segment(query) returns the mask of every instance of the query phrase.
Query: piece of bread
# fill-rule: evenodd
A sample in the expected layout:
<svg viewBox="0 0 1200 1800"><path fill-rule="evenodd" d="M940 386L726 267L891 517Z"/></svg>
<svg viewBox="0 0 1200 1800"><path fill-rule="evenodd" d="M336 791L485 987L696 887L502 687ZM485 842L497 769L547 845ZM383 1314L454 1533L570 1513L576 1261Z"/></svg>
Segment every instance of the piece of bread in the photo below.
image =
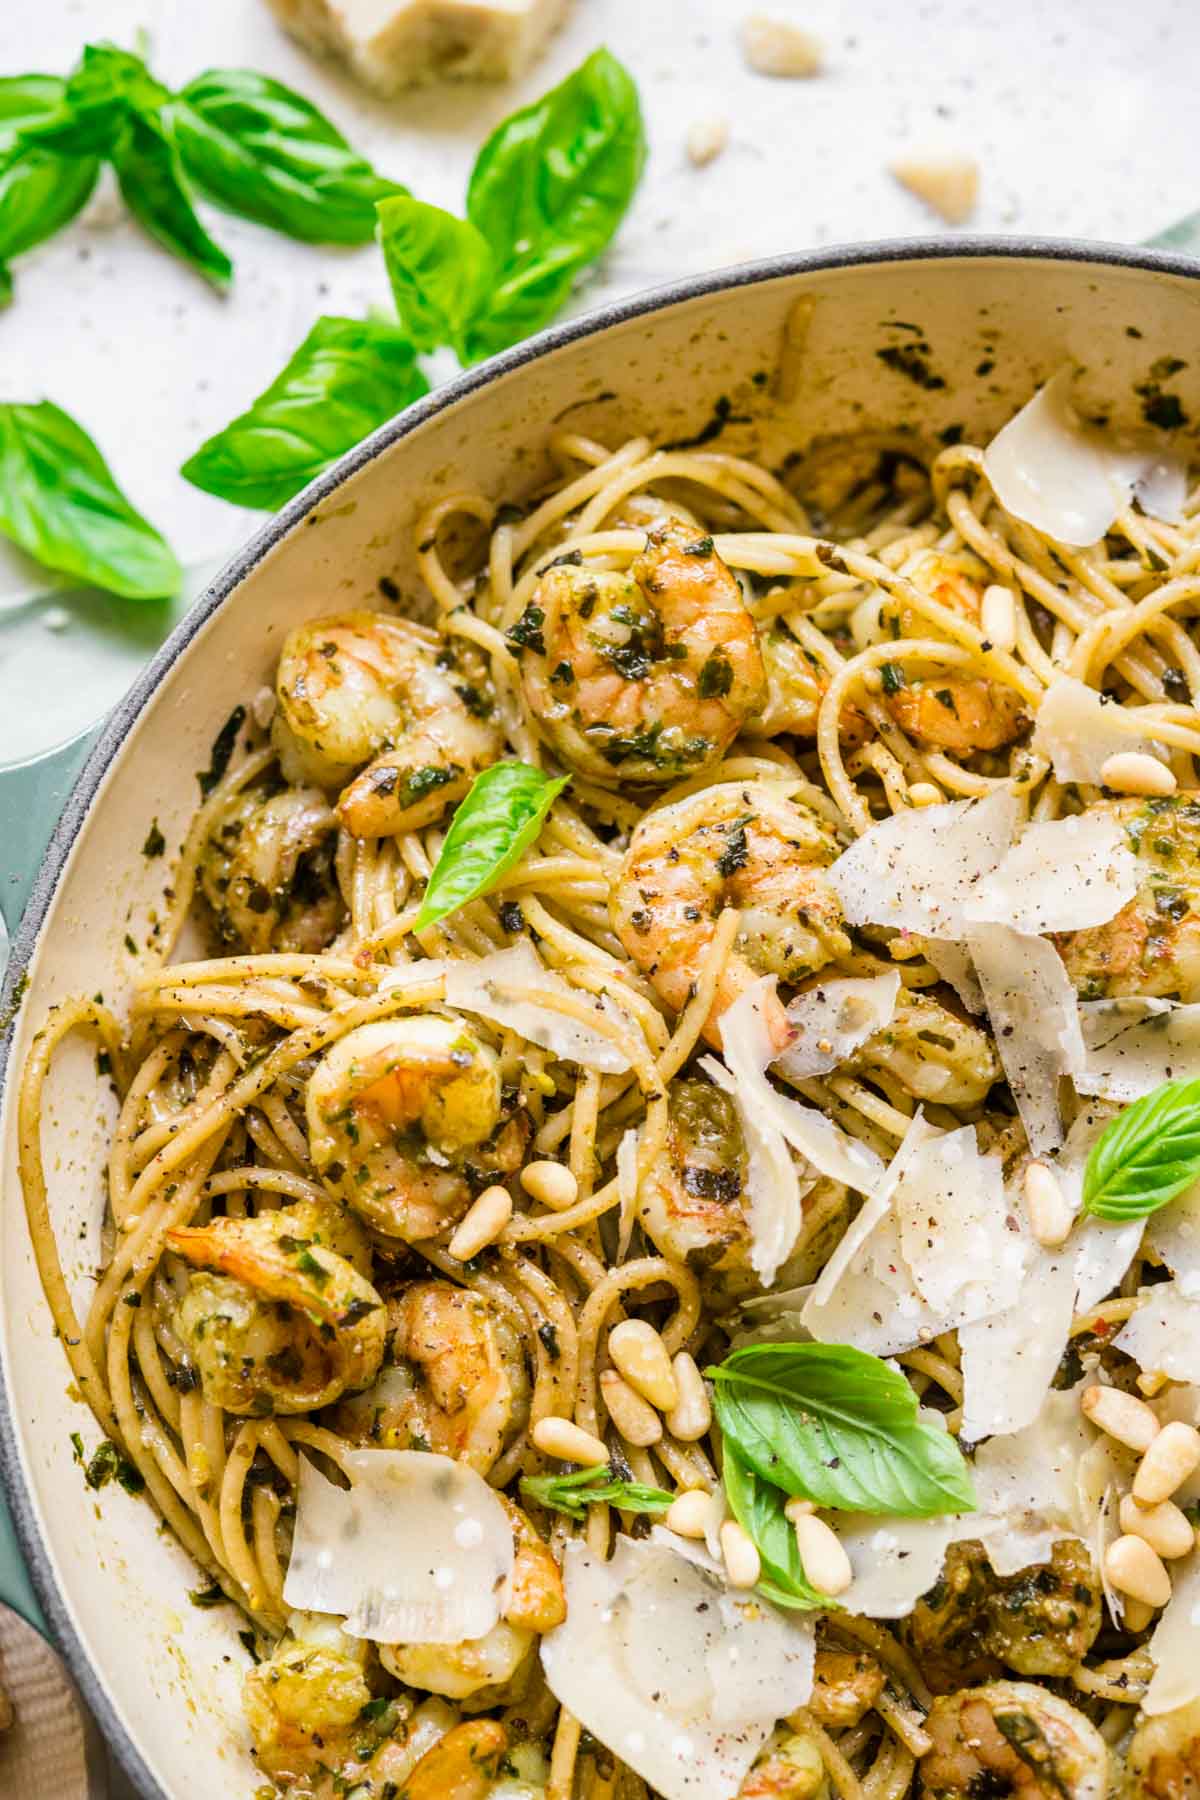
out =
<svg viewBox="0 0 1200 1800"><path fill-rule="evenodd" d="M503 81L520 76L534 61L565 16L572 0L267 0L286 30L310 50L342 59L366 86L387 97L412 86L445 79Z"/></svg>

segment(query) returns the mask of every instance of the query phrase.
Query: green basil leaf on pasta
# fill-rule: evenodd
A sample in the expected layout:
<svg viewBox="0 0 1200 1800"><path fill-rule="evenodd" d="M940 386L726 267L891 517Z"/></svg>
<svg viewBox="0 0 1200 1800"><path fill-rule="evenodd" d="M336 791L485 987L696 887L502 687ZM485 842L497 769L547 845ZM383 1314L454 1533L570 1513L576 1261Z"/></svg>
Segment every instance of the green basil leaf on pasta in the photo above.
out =
<svg viewBox="0 0 1200 1800"><path fill-rule="evenodd" d="M588 1506L607 1502L622 1511L658 1517L664 1515L673 1503L675 1496L666 1491L614 1476L609 1467L597 1466L574 1471L568 1474L521 1478L520 1487L523 1498L578 1521L586 1519Z"/></svg>
<svg viewBox="0 0 1200 1800"><path fill-rule="evenodd" d="M534 842L554 800L567 784L568 777L552 779L539 770L520 761L505 761L480 773L454 815L415 921L415 930L422 930L492 888Z"/></svg>
<svg viewBox="0 0 1200 1800"><path fill-rule="evenodd" d="M300 240L360 245L371 241L375 233L377 200L407 191L378 175L313 103L280 82L248 69L213 69L188 84L164 110L164 122L190 180L217 205Z"/></svg>
<svg viewBox="0 0 1200 1800"><path fill-rule="evenodd" d="M466 215L490 246L498 270L495 288L467 341L468 360L488 355L540 329L560 310L578 273L602 253L622 221L638 185L646 155L646 141L637 88L627 71L606 49L596 51L560 85L501 123L482 147L470 179Z"/></svg>
<svg viewBox="0 0 1200 1800"><path fill-rule="evenodd" d="M116 484L97 446L71 417L49 401L31 405L0 404L0 531L45 566L130 599L151 600L175 594L182 575L176 558L157 530L131 506Z"/></svg>
<svg viewBox="0 0 1200 1800"><path fill-rule="evenodd" d="M380 238L399 321L418 351L427 351L450 344L464 361L469 360L467 345L472 327L489 309L496 278L494 260L486 240L473 225L444 210L410 198L385 199L378 207Z"/></svg>
<svg viewBox="0 0 1200 1800"><path fill-rule="evenodd" d="M181 170L178 153L157 119L136 113L129 117L127 131L111 154L124 201L146 231L171 252L188 263L220 289L232 278L233 266L225 251L211 238L198 217Z"/></svg>
<svg viewBox="0 0 1200 1800"><path fill-rule="evenodd" d="M67 154L24 139L25 130L56 115L63 105L66 83L48 75L0 79L0 265L51 237L81 210L93 190L101 164L94 156Z"/></svg>
<svg viewBox="0 0 1200 1800"><path fill-rule="evenodd" d="M968 1511L976 1504L969 1469L955 1441L944 1430L919 1420L916 1397L904 1376L878 1358L848 1346L811 1343L749 1345L707 1372L715 1383L715 1411L727 1446L761 1477L787 1495L808 1497L821 1507L918 1517Z"/></svg>
<svg viewBox="0 0 1200 1800"><path fill-rule="evenodd" d="M788 1496L754 1472L727 1444L722 1476L730 1511L755 1544L761 1560L762 1576L757 1588L778 1605L796 1610L839 1609L837 1601L813 1588L805 1573L794 1529L784 1512Z"/></svg>
<svg viewBox="0 0 1200 1800"><path fill-rule="evenodd" d="M326 316L318 320L282 371L245 412L203 444L183 466L181 473L196 486L242 506L274 510L283 504L360 440L426 392L428 386L414 362L412 347L403 331L388 322Z"/></svg>
<svg viewBox="0 0 1200 1800"><path fill-rule="evenodd" d="M1082 1204L1083 1210L1105 1220L1122 1221L1144 1218L1172 1200L1200 1177L1200 1078L1168 1081L1130 1105L1110 1123L1091 1149L1085 1169Z"/></svg>

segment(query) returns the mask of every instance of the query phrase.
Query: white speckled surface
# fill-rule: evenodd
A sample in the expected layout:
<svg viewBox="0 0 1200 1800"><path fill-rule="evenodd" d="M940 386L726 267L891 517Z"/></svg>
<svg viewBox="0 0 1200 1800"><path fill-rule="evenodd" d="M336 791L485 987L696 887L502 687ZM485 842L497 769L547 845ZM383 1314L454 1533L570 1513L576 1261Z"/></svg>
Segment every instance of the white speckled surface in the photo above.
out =
<svg viewBox="0 0 1200 1800"><path fill-rule="evenodd" d="M605 41L638 73L653 147L646 181L618 242L577 298L582 306L695 270L814 243L928 231L937 222L886 173L893 155L927 147L969 150L982 164L981 199L970 228L1138 240L1200 204L1192 120L1200 22L1195 0L1007 0L1004 6L933 0L778 0L772 11L800 20L826 43L827 70L814 81L769 80L746 69L736 41L744 0L578 0L570 24L520 90L439 87L381 104L286 41L259 0L44 0L0 7L0 70L67 69L85 36L131 41L139 25L151 33L153 66L167 81L183 80L212 62L255 65L306 88L379 164L428 200L459 206L474 151L494 121ZM144 240L107 189L68 232L17 264L17 297L0 330L0 392L13 397L49 396L74 411L99 439L131 495L166 531L198 576L244 537L253 519L189 487L174 473L184 456L253 397L322 310L354 312L387 298L381 260L373 248L346 253L298 245L214 212L211 223L238 263L234 292L225 300ZM44 592L32 566L0 546L0 691L17 702L0 709L0 765L63 741L112 703L179 609ZM690 166L683 145L690 124L718 114L731 123L729 149L704 171Z"/></svg>

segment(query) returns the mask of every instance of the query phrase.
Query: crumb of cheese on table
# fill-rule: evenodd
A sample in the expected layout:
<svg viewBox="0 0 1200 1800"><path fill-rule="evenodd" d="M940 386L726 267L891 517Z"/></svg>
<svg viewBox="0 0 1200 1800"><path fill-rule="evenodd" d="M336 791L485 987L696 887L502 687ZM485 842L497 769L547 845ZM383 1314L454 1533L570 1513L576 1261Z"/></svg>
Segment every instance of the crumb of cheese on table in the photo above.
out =
<svg viewBox="0 0 1200 1800"><path fill-rule="evenodd" d="M975 160L959 153L904 158L891 163L891 173L898 181L951 225L963 224L974 209L978 195L979 171Z"/></svg>
<svg viewBox="0 0 1200 1800"><path fill-rule="evenodd" d="M287 30L310 50L339 58L370 88L386 97L411 86L444 79L505 81L520 75L530 66L565 16L572 0L267 0L272 10Z"/></svg>

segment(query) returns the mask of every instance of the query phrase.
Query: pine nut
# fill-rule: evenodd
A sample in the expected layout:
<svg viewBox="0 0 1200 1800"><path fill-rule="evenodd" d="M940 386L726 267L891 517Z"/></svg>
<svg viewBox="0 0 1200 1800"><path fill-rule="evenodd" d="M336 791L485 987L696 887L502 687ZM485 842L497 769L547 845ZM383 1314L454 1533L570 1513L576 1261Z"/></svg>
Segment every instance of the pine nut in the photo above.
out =
<svg viewBox="0 0 1200 1800"><path fill-rule="evenodd" d="M883 685L883 679L879 670L875 668L867 668L861 672L861 684L865 690L873 695L881 694Z"/></svg>
<svg viewBox="0 0 1200 1800"><path fill-rule="evenodd" d="M719 1539L728 1581L733 1588L752 1589L758 1582L761 1571L761 1560L758 1550L749 1536L736 1520L726 1519L720 1527Z"/></svg>
<svg viewBox="0 0 1200 1800"><path fill-rule="evenodd" d="M1026 1166L1023 1179L1023 1191L1032 1231L1039 1244L1046 1248L1057 1248L1064 1244L1071 1230L1074 1217L1073 1210L1053 1172L1043 1163L1033 1161Z"/></svg>
<svg viewBox="0 0 1200 1800"><path fill-rule="evenodd" d="M921 808L942 803L944 796L941 790L934 784L927 782L916 782L907 788L907 798L912 807Z"/></svg>
<svg viewBox="0 0 1200 1800"><path fill-rule="evenodd" d="M1141 1601L1126 1597L1122 1609L1123 1616L1122 1623L1125 1630L1135 1634L1145 1629L1154 1617L1155 1609Z"/></svg>
<svg viewBox="0 0 1200 1800"><path fill-rule="evenodd" d="M1136 1600L1155 1608L1165 1606L1172 1594L1171 1579L1160 1557L1142 1537L1127 1534L1116 1539L1109 1547L1105 1556L1105 1568L1112 1586Z"/></svg>
<svg viewBox="0 0 1200 1800"><path fill-rule="evenodd" d="M600 1377L600 1386L605 1405L618 1432L629 1442L638 1447L647 1447L661 1440L663 1433L662 1421L653 1408L614 1370L606 1370Z"/></svg>
<svg viewBox="0 0 1200 1800"><path fill-rule="evenodd" d="M1014 599L1010 589L998 584L991 584L984 589L981 611L981 627L984 638L997 650L1010 654L1015 647L1017 623Z"/></svg>
<svg viewBox="0 0 1200 1800"><path fill-rule="evenodd" d="M676 1385L677 1399L675 1406L667 1412L667 1426L672 1435L681 1442L693 1442L705 1437L711 1426L711 1405L707 1389L696 1362L687 1352L681 1351L674 1358L671 1366Z"/></svg>
<svg viewBox="0 0 1200 1800"><path fill-rule="evenodd" d="M686 138L687 155L694 167L705 167L724 151L729 141L729 123L723 117L713 116L696 121L689 127Z"/></svg>
<svg viewBox="0 0 1200 1800"><path fill-rule="evenodd" d="M530 1164L521 1171L520 1178L522 1186L531 1197L555 1211L563 1211L573 1205L578 1197L578 1183L573 1173L562 1164L551 1161L539 1161Z"/></svg>
<svg viewBox="0 0 1200 1800"><path fill-rule="evenodd" d="M1194 1426L1181 1421L1172 1421L1163 1426L1145 1453L1135 1474L1132 1489L1134 1499L1145 1506L1153 1506L1169 1498L1200 1464L1200 1434Z"/></svg>
<svg viewBox="0 0 1200 1800"><path fill-rule="evenodd" d="M711 1501L710 1495L704 1489L693 1489L679 1494L664 1517L664 1522L668 1529L688 1539L703 1540L707 1534Z"/></svg>
<svg viewBox="0 0 1200 1800"><path fill-rule="evenodd" d="M808 1516L814 1513L816 1509L813 1502L801 1497L793 1497L786 1502L784 1509L785 1517L794 1524L798 1518Z"/></svg>
<svg viewBox="0 0 1200 1800"><path fill-rule="evenodd" d="M495 1241L512 1216L513 1204L511 1196L503 1186L495 1185L484 1190L475 1201L454 1232L447 1247L449 1254L460 1261L470 1260L484 1248Z"/></svg>
<svg viewBox="0 0 1200 1800"><path fill-rule="evenodd" d="M768 76L788 78L808 78L817 74L821 68L823 52L820 40L790 20L756 12L743 21L741 36L744 59L754 71Z"/></svg>
<svg viewBox="0 0 1200 1800"><path fill-rule="evenodd" d="M1157 757L1141 751L1114 752L1101 763L1100 774L1101 783L1113 792L1132 795L1165 796L1175 793L1177 784L1173 771Z"/></svg>
<svg viewBox="0 0 1200 1800"><path fill-rule="evenodd" d="M831 1596L843 1593L852 1583L853 1573L849 1559L839 1539L827 1524L813 1514L803 1514L793 1520L793 1527L804 1572L811 1585L820 1592Z"/></svg>
<svg viewBox="0 0 1200 1800"><path fill-rule="evenodd" d="M1081 1400L1082 1411L1096 1427L1133 1450L1144 1453L1160 1431L1159 1421L1150 1407L1136 1397L1116 1388L1093 1385L1084 1390Z"/></svg>
<svg viewBox="0 0 1200 1800"><path fill-rule="evenodd" d="M610 1457L606 1447L599 1439L567 1419L553 1416L543 1418L533 1427L531 1435L534 1446L545 1454L558 1460L575 1462L585 1466L599 1466L608 1464Z"/></svg>
<svg viewBox="0 0 1200 1800"><path fill-rule="evenodd" d="M619 1322L609 1334L608 1349L613 1362L629 1384L646 1400L661 1411L668 1412L678 1404L679 1394L671 1360L661 1337L652 1325L643 1320L631 1319Z"/></svg>
<svg viewBox="0 0 1200 1800"><path fill-rule="evenodd" d="M1142 1538L1164 1559L1178 1558L1190 1552L1195 1545L1195 1532L1185 1513L1170 1499L1148 1507L1141 1507L1131 1495L1124 1495L1119 1503L1119 1518L1122 1531Z"/></svg>

